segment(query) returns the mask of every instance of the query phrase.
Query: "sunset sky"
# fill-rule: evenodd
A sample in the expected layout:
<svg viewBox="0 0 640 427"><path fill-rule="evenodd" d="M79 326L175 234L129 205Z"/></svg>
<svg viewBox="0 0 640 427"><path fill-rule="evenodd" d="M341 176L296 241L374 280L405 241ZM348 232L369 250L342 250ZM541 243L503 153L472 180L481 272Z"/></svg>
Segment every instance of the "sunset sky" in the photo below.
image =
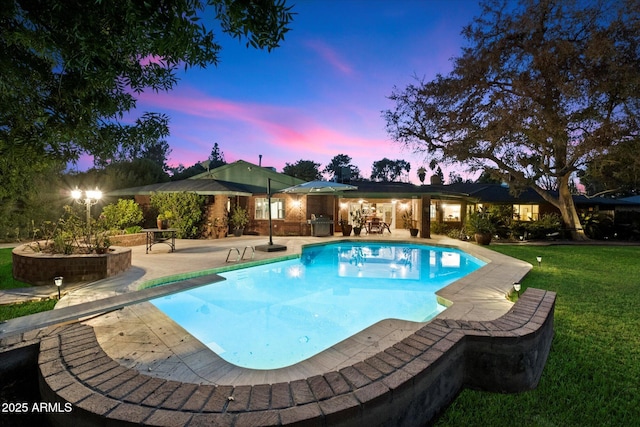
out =
<svg viewBox="0 0 640 427"><path fill-rule="evenodd" d="M388 137L381 111L393 107L388 98L395 86L402 88L417 77L429 80L437 74L451 71L451 58L459 55L464 41L459 32L480 10L476 0L298 0L293 8L296 13L292 27L281 47L269 53L245 47L245 43L220 35L219 41L223 47L220 65L205 70L193 69L181 74L177 88L168 93L146 93L139 96L138 110L167 113L171 118L169 143L172 150L168 164L189 166L207 158L214 143L218 143L228 163L241 159L256 163L262 153L262 166L273 166L280 172L285 165L303 159L321 163L322 170L334 155L348 154L368 179L373 162L384 158L408 160L412 165L411 180L417 182L416 171L424 162L423 158L403 149Z"/></svg>

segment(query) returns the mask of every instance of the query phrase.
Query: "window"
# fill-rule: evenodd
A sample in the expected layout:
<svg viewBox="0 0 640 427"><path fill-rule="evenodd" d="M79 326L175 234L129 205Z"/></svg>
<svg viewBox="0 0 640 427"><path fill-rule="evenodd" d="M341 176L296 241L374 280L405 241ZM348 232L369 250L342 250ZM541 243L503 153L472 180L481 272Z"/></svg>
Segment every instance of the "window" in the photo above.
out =
<svg viewBox="0 0 640 427"><path fill-rule="evenodd" d="M539 205L513 205L513 211L514 219L522 221L535 221L539 219Z"/></svg>
<svg viewBox="0 0 640 427"><path fill-rule="evenodd" d="M456 204L442 203L443 217L443 221L460 221L461 213L461 204Z"/></svg>
<svg viewBox="0 0 640 427"><path fill-rule="evenodd" d="M255 208L255 219L260 220L265 220L269 219L268 202L268 198L257 198ZM285 219L284 199L275 198L271 198L271 215L272 219Z"/></svg>

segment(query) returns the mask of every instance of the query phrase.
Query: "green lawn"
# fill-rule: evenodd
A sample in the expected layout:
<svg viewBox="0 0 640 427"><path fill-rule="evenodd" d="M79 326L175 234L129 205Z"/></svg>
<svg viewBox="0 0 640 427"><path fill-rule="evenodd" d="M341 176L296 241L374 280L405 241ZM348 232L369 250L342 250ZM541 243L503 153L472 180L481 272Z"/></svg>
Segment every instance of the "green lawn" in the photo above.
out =
<svg viewBox="0 0 640 427"><path fill-rule="evenodd" d="M523 281L523 288L532 287L556 291L555 334L549 358L537 389L529 392L507 395L468 390L463 391L437 422L438 426L640 426L640 247L564 246L510 246L492 245L491 249L529 262L535 266ZM539 254L543 258L541 267L537 266L536 258Z"/></svg>
<svg viewBox="0 0 640 427"><path fill-rule="evenodd" d="M6 320L53 309L57 300L46 300L44 301L37 301L19 304L7 305L0 305L0 321ZM32 285L13 279L12 270L12 265L11 248L2 248L0 251L0 290L27 287Z"/></svg>
<svg viewBox="0 0 640 427"><path fill-rule="evenodd" d="M57 299L47 299L47 300L27 302L16 304L4 305L0 305L0 321L16 318L44 311L52 310L58 301Z"/></svg>
<svg viewBox="0 0 640 427"><path fill-rule="evenodd" d="M0 251L0 290L25 287L29 287L30 285L26 283L18 281L13 278L12 271L12 248L2 248Z"/></svg>

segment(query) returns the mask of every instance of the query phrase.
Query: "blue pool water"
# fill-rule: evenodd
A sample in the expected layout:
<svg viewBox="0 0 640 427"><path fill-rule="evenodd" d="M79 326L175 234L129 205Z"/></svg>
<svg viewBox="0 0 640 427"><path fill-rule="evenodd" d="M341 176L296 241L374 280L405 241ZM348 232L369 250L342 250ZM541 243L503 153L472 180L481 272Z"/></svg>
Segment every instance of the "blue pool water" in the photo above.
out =
<svg viewBox="0 0 640 427"><path fill-rule="evenodd" d="M225 360L238 366L256 369L275 369L295 364L328 348L381 320L392 318L421 322L431 319L445 308L437 303L435 291L481 267L483 262L457 249L408 244L343 242L305 248L299 259L278 262L221 273L227 280L150 301Z"/></svg>

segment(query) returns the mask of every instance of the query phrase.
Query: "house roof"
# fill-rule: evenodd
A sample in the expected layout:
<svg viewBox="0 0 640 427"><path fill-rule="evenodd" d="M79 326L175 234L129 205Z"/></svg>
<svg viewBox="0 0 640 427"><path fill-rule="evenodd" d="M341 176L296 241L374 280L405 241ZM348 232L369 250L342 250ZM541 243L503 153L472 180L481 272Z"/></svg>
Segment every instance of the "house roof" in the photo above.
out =
<svg viewBox="0 0 640 427"><path fill-rule="evenodd" d="M187 180L174 181L115 190L107 193L107 196L149 195L155 192L175 193L182 192L192 192L203 195L230 195L249 196L253 193L244 186L233 183L209 179L201 179L195 180L185 179Z"/></svg>
<svg viewBox="0 0 640 427"><path fill-rule="evenodd" d="M636 196L627 197L619 199L631 203L640 204L640 195L636 195Z"/></svg>
<svg viewBox="0 0 640 427"><path fill-rule="evenodd" d="M468 194L444 186L416 185L411 183L401 182L385 182L357 181L350 184L357 186L357 190L348 191L343 194L344 197L353 198L410 198L419 197L423 195L438 196L454 198L468 198Z"/></svg>
<svg viewBox="0 0 640 427"><path fill-rule="evenodd" d="M191 192L203 195L216 195L249 196L256 194L267 194L267 184L270 182L272 194L288 187L306 182L305 181L244 161L240 160L233 163L225 165L183 180L169 182L115 190L105 194L109 196L149 195L154 192L165 192L169 193L184 192Z"/></svg>
<svg viewBox="0 0 640 427"><path fill-rule="evenodd" d="M271 192L276 193L280 190L306 182L304 180L280 173L270 168L265 168L243 160L238 161L228 164L219 167L192 177L189 180L211 179L228 182L240 185L256 194L266 194L266 190L269 180L271 187Z"/></svg>
<svg viewBox="0 0 640 427"><path fill-rule="evenodd" d="M266 194L268 184L273 195L282 190L305 182L304 180L280 173L270 168L265 168L243 160L239 160L183 180L142 186L111 191L105 195L114 196L149 195L154 192L192 192L204 195L229 195L246 196ZM544 199L531 188L524 189L516 196L511 194L508 186L500 184L459 183L451 184L418 185L404 182L383 182L360 181L351 183L359 188L344 193L342 197L355 198L416 198L425 195L447 199L466 199L474 202L493 203L508 203L529 204L544 203ZM622 199L614 199L599 197L574 196L574 202L579 206L599 206L611 209L618 207L634 208L640 205L640 196Z"/></svg>

